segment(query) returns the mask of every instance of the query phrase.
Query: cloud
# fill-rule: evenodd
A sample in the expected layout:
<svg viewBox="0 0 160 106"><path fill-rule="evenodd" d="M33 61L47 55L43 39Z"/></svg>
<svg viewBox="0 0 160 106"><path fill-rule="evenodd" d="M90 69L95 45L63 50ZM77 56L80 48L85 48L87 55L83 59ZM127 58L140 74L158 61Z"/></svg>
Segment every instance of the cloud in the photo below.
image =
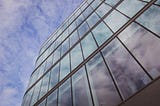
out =
<svg viewBox="0 0 160 106"><path fill-rule="evenodd" d="M34 68L35 61L38 55L39 50L41 45L54 30L63 22L65 18L71 14L74 9L75 8L80 4L82 0L75 1L75 0L62 1L40 0L5 0L1 0L0 3L0 23L1 21L0 30L0 85L0 106L20 106L22 101L22 98L26 89L29 79L29 77Z"/></svg>

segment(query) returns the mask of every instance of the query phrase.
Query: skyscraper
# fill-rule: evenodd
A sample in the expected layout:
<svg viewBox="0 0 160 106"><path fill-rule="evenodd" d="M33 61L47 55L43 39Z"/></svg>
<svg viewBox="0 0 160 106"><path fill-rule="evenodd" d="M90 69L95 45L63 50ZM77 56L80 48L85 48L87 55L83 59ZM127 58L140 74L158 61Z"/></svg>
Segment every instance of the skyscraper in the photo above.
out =
<svg viewBox="0 0 160 106"><path fill-rule="evenodd" d="M65 106L131 106L156 106L158 102L158 97L160 97L160 92L157 91L160 89L160 0L85 0L59 28L48 39L42 46L39 56L37 59L35 69L31 76L29 84L23 100L22 106Z"/></svg>

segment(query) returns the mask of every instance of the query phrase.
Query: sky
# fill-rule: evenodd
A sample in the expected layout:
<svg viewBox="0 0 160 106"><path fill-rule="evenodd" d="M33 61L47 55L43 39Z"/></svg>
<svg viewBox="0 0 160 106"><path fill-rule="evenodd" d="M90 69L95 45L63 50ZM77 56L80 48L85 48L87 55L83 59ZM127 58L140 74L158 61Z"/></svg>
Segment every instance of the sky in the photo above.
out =
<svg viewBox="0 0 160 106"><path fill-rule="evenodd" d="M42 44L57 28L76 8L83 0L0 0L0 56L0 106L20 106L22 101L23 96L25 91L31 74L34 69L35 62Z"/></svg>

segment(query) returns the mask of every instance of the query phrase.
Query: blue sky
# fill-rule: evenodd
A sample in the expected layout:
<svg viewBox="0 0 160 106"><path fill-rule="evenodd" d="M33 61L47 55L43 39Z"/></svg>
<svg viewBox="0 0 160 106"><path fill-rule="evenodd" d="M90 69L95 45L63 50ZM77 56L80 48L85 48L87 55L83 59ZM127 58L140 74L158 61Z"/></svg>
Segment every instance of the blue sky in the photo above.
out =
<svg viewBox="0 0 160 106"><path fill-rule="evenodd" d="M40 47L44 41L48 38L51 33L55 31L58 26L65 20L82 1L83 0L0 0L0 56L0 106L20 106L22 101L22 98L27 86L31 72L34 70L34 66L36 58L37 58Z"/></svg>

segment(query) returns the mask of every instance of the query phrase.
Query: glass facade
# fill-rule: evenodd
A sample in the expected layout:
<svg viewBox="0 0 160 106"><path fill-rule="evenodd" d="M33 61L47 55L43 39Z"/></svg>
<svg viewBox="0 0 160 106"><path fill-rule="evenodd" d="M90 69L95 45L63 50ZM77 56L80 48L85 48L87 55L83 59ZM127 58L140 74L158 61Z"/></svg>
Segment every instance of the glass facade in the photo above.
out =
<svg viewBox="0 0 160 106"><path fill-rule="evenodd" d="M47 41L43 44L36 62L34 71L31 76L27 89L24 96L22 106L117 106L144 88L154 80L160 76L160 25L160 4L159 0L89 0L85 0L57 30L54 34L49 37Z"/></svg>

